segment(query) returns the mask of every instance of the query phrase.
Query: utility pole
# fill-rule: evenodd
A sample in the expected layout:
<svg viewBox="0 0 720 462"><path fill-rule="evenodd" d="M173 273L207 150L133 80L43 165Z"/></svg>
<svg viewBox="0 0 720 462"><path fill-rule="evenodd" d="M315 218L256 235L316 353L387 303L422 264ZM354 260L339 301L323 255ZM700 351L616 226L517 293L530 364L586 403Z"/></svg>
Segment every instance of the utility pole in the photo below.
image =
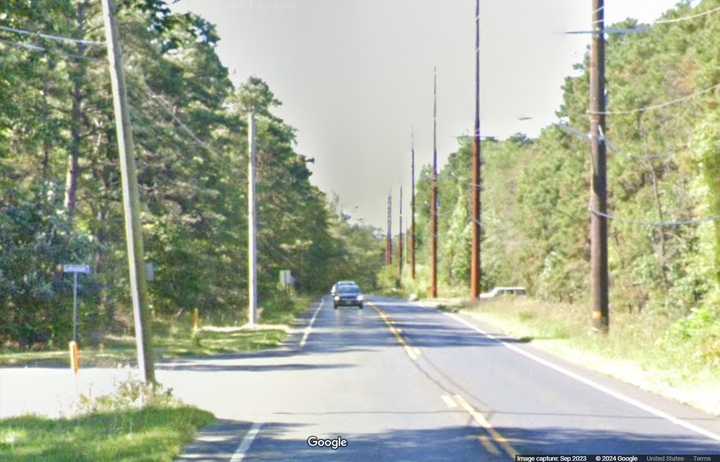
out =
<svg viewBox="0 0 720 462"><path fill-rule="evenodd" d="M471 300L477 301L481 288L481 253L482 231L481 197L482 189L482 170L480 127L480 15L479 0L476 0L476 10L475 21L476 25L475 50L475 118L473 142L472 169L472 243L471 266Z"/></svg>
<svg viewBox="0 0 720 462"><path fill-rule="evenodd" d="M403 258L403 201L402 186L401 184L399 195L399 218L398 255L398 276L401 284L402 284Z"/></svg>
<svg viewBox="0 0 720 462"><path fill-rule="evenodd" d="M590 78L590 104L592 160L591 209L591 245L592 317L593 329L606 335L609 330L609 294L608 249L607 198L607 165L605 135L606 131L605 122L606 101L605 96L605 49L604 26L604 0L592 0L592 23L593 27Z"/></svg>
<svg viewBox="0 0 720 462"><path fill-rule="evenodd" d="M437 262L438 240L438 176L437 153L437 66L434 69L434 92L433 115L433 162L432 183L431 206L431 297L435 299L438 295L437 280Z"/></svg>
<svg viewBox="0 0 720 462"><path fill-rule="evenodd" d="M138 366L144 383L149 385L155 383L154 367L151 348L151 338L150 325L147 321L147 306L144 255L142 232L139 212L140 206L134 152L134 143L127 103L127 93L123 65L123 59L115 13L116 9L112 0L102 0L107 52L111 79L121 173L121 179L130 285L134 319Z"/></svg>
<svg viewBox="0 0 720 462"><path fill-rule="evenodd" d="M411 204L411 231L410 244L411 264L411 276L414 281L416 278L416 234L415 215L416 211L415 208L416 204L415 197L416 193L415 188L415 155L414 134L414 130L411 129Z"/></svg>
<svg viewBox="0 0 720 462"><path fill-rule="evenodd" d="M410 231L409 226L405 231L405 262L408 266L411 263L411 259L410 242L411 241L410 236Z"/></svg>
<svg viewBox="0 0 720 462"><path fill-rule="evenodd" d="M392 204L391 206L392 196L390 192L387 199L387 223L386 246L386 265L391 267L392 263L392 253L393 249L392 240Z"/></svg>
<svg viewBox="0 0 720 462"><path fill-rule="evenodd" d="M255 328L258 298L257 293L257 253L256 234L257 230L256 221L256 121L254 112L248 113L248 147L249 151L248 166L248 268L249 272L248 279L248 323L251 328Z"/></svg>

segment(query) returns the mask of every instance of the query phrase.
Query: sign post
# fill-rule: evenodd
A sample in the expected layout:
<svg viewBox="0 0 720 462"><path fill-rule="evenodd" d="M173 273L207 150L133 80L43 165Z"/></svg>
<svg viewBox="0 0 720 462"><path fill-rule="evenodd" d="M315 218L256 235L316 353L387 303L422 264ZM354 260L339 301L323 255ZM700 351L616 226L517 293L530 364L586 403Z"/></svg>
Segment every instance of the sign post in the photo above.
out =
<svg viewBox="0 0 720 462"><path fill-rule="evenodd" d="M73 339L69 344L70 361L72 370L77 374L80 367L80 353L78 345L78 329L79 321L78 298L78 274L90 274L90 269L88 265L64 264L63 269L64 273L73 273Z"/></svg>
<svg viewBox="0 0 720 462"><path fill-rule="evenodd" d="M88 265L64 264L63 269L64 273L72 273L74 282L73 287L73 340L77 345L78 339L78 326L79 322L78 301L77 291L78 281L78 274L90 274L90 269Z"/></svg>
<svg viewBox="0 0 720 462"><path fill-rule="evenodd" d="M77 295L78 273L73 271L73 277L74 281L73 288L73 340L76 344L78 341L78 327L79 321L78 310Z"/></svg>

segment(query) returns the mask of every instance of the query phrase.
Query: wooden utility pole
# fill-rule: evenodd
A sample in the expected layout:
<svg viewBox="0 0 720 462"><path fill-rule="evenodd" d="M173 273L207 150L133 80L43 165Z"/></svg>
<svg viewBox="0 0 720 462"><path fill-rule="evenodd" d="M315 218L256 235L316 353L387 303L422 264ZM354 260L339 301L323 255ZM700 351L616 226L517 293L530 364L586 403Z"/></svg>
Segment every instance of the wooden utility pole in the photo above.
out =
<svg viewBox="0 0 720 462"><path fill-rule="evenodd" d="M411 130L411 235L410 239L411 275L414 281L416 278L416 227L415 222L416 204L415 197L416 193L415 188L415 156L414 133L415 131Z"/></svg>
<svg viewBox="0 0 720 462"><path fill-rule="evenodd" d="M403 262L404 264L403 255L403 201L402 186L401 184L399 194L399 218L398 255L398 276L400 280L400 284L402 284L402 280Z"/></svg>
<svg viewBox="0 0 720 462"><path fill-rule="evenodd" d="M257 232L256 217L256 121L254 112L248 113L248 148L249 152L248 161L248 272L248 322L250 327L254 328L256 323L258 298L257 291L257 249L256 236Z"/></svg>
<svg viewBox="0 0 720 462"><path fill-rule="evenodd" d="M391 192L387 199L387 223L386 246L386 265L391 267L392 263L392 253L393 249L392 240L392 207L391 203L392 199Z"/></svg>
<svg viewBox="0 0 720 462"><path fill-rule="evenodd" d="M437 262L438 240L438 176L437 153L437 66L434 69L434 92L433 115L433 162L431 204L431 297L435 299L438 295L437 282Z"/></svg>
<svg viewBox="0 0 720 462"><path fill-rule="evenodd" d="M125 222L125 226L131 296L133 307L138 366L145 384L155 384L154 367L151 348L151 338L150 325L147 321L147 308L145 268L142 232L139 212L140 208L134 152L134 143L127 103L127 93L123 65L123 59L115 13L116 9L112 0L102 0L107 50L111 79L121 173L121 180Z"/></svg>
<svg viewBox="0 0 720 462"><path fill-rule="evenodd" d="M476 25L475 50L475 117L473 143L472 168L472 241L471 268L471 300L476 301L479 296L481 288L481 254L482 232L481 197L482 189L482 168L480 126L480 17L479 0L476 0L476 14L475 21Z"/></svg>
<svg viewBox="0 0 720 462"><path fill-rule="evenodd" d="M410 264L410 228L408 227L405 231L405 264L408 265Z"/></svg>
<svg viewBox="0 0 720 462"><path fill-rule="evenodd" d="M605 49L604 26L604 0L592 0L592 24L593 28L590 70L590 104L592 160L591 209L591 246L592 316L593 328L602 333L607 334L609 330L609 293L608 248L607 199L607 165L605 135L606 131L605 122L606 103L605 94Z"/></svg>

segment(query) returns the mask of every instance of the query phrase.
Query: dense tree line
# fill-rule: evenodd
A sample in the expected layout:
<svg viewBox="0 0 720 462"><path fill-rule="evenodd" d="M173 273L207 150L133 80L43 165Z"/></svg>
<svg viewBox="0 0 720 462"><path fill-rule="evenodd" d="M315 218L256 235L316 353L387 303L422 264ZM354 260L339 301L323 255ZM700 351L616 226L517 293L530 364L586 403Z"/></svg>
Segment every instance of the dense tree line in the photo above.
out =
<svg viewBox="0 0 720 462"><path fill-rule="evenodd" d="M681 317L698 310L717 320L718 276L720 269L720 227L713 217L720 217L720 94L714 86L720 83L720 15L711 14L684 21L656 25L639 34L609 35L607 47L609 110L621 113L608 116L609 171L611 300L612 308L633 311L652 310L660 315ZM586 303L589 292L589 193L591 172L588 116L589 62L587 57L565 81L563 103L557 112L558 122L548 127L534 140L520 134L503 141L489 139L483 142L484 170L483 220L484 230L483 263L484 289L499 285L522 285L544 300ZM440 173L440 277L446 289L466 286L469 280L470 222L470 143L460 138L458 149ZM418 184L418 247L422 263L427 261L430 188L430 170L423 170ZM719 0L706 0L694 8L686 1L667 13L669 19L701 13L720 6ZM614 27L626 30L640 25L629 19ZM638 111L633 110L679 100L674 104ZM423 274L418 291L425 291L427 278Z"/></svg>
<svg viewBox="0 0 720 462"><path fill-rule="evenodd" d="M175 14L164 0L127 0L120 3L119 13L138 162L146 259L157 267L155 280L148 285L154 315L175 315L194 308L231 319L241 319L247 290L247 112L258 112L259 266L262 299L270 304L277 290L279 269L290 269L296 277L300 289L312 292L327 289L334 279L347 276L352 264L373 275L382 256L371 228L352 225L332 207L324 193L310 183L309 159L295 151L295 130L271 112L280 104L263 80L254 77L236 89L214 50L218 39L212 25L192 14ZM61 346L70 333L71 282L58 265L65 263L89 263L94 274L82 280L82 320L84 335L129 328L130 317L119 169L109 78L103 45L104 35L99 2L87 0L9 0L0 5L0 24L7 27L81 39L88 42L63 42L36 35L23 35L6 28L0 32L0 342Z"/></svg>

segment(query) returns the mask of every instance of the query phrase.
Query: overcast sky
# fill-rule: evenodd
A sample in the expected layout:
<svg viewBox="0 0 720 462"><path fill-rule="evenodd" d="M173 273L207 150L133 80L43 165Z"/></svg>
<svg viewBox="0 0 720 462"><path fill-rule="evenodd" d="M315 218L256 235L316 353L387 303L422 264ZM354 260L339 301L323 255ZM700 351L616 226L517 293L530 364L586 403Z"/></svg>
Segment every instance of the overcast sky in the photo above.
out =
<svg viewBox="0 0 720 462"><path fill-rule="evenodd" d="M433 65L439 66L439 152L441 164L457 147L455 136L470 132L473 123L474 35L474 0L181 0L175 8L195 12L215 24L220 37L219 55L237 83L254 74L266 80L283 105L276 113L298 130L298 152L317 159L312 181L325 191L338 193L345 210L373 225L384 226L387 192L392 188L396 199L399 184L410 190L409 151L411 125L415 128L417 163L430 164L432 156L432 85ZM564 35L565 30L588 30L591 16L591 0L481 0L481 129L484 135L503 138L520 131L533 135L555 120L555 113L561 102L561 85L589 44L589 36ZM649 23L675 4L677 0L607 0L606 12L608 24L630 17ZM529 121L518 121L521 116L534 117Z"/></svg>

